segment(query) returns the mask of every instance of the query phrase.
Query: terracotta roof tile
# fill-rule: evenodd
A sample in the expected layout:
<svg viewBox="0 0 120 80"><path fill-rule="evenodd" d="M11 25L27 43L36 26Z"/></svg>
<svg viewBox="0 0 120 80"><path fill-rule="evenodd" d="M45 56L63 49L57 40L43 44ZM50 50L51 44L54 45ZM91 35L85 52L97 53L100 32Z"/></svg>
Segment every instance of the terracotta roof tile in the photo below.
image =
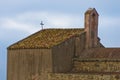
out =
<svg viewBox="0 0 120 80"><path fill-rule="evenodd" d="M108 58L106 59L120 59L120 48L93 48L95 49L91 49L83 51L84 52L80 54L80 58L85 59L96 59L94 58L100 59L98 58L102 59L100 58L104 59Z"/></svg>
<svg viewBox="0 0 120 80"><path fill-rule="evenodd" d="M10 49L17 49L32 48L49 48L62 42L69 38L78 34L79 34L85 30L83 29L46 29L42 30L24 39L14 44L7 48Z"/></svg>

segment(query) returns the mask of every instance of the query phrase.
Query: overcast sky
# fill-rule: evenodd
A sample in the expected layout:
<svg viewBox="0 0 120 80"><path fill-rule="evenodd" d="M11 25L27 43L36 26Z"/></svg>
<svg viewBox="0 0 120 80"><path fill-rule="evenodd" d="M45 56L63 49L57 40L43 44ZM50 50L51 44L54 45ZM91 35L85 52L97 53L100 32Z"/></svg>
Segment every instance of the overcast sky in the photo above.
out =
<svg viewBox="0 0 120 80"><path fill-rule="evenodd" d="M44 28L83 28L84 26L84 12L89 8L96 8L99 14L99 37L101 38L101 42L107 47L120 47L120 37L119 39L120 31L120 0L1 0L0 3L0 80L6 80L6 69L7 53L6 49L7 47L15 42L16 42L41 29L40 25L39 25L41 20L45 23Z"/></svg>

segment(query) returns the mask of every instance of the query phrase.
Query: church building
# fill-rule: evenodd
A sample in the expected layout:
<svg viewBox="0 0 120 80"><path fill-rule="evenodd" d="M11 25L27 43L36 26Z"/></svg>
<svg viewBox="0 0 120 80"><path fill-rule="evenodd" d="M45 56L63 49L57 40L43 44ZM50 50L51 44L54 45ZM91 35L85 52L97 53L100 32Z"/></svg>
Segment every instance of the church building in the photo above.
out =
<svg viewBox="0 0 120 80"><path fill-rule="evenodd" d="M7 63L7 80L119 80L120 78L120 48L107 48L100 42L100 38L98 36L98 19L99 15L95 8L89 8L85 13L85 15L84 28L62 28L56 29L58 28L43 29L29 36L24 39L17 42L11 45L7 48L8 53L7 54L8 58Z"/></svg>

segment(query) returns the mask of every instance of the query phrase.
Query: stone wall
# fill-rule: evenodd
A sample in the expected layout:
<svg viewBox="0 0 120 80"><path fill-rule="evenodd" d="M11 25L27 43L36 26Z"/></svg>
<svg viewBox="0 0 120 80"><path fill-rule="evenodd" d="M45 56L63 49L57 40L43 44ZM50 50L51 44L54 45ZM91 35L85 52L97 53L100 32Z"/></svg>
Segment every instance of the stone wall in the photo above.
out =
<svg viewBox="0 0 120 80"><path fill-rule="evenodd" d="M74 49L75 51L74 46L75 41L74 43L75 40L75 37L74 37L70 39L69 39L58 45L53 47L52 49L52 53L53 67L53 72L67 72L71 70L72 68L72 59L74 56Z"/></svg>
<svg viewBox="0 0 120 80"><path fill-rule="evenodd" d="M80 60L82 61L78 60L80 61L74 61L74 66L73 71L78 72L120 72L120 61L113 61L115 60L111 61L113 60L109 61L104 61L106 60L100 61L90 61L92 60L88 61L84 61Z"/></svg>
<svg viewBox="0 0 120 80"><path fill-rule="evenodd" d="M115 75L113 74L109 75L95 74L49 74L48 76L48 80L120 80L120 75Z"/></svg>
<svg viewBox="0 0 120 80"><path fill-rule="evenodd" d="M120 75L116 74L108 74L110 75L106 74L86 74L78 73L80 74L74 73L68 73L70 74L64 73L50 73L46 74L38 76L36 75L37 76L32 76L31 79L28 80L120 80ZM45 78L43 78L44 75Z"/></svg>
<svg viewBox="0 0 120 80"><path fill-rule="evenodd" d="M83 50L85 49L85 45L86 39L85 40L86 33L84 31L83 33L75 37L75 50L74 54L75 52L75 57L78 57Z"/></svg>
<svg viewBox="0 0 120 80"><path fill-rule="evenodd" d="M52 60L51 53L51 49L18 49L14 50L8 50L8 58L7 73L7 80L28 80L29 76L30 78L31 76L37 74L35 73L41 74L41 72L47 71L52 72Z"/></svg>

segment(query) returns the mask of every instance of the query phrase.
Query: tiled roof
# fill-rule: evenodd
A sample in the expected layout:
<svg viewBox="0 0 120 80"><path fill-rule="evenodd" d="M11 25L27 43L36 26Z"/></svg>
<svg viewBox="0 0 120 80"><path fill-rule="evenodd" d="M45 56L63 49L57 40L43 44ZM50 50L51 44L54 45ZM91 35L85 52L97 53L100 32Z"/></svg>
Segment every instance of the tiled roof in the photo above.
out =
<svg viewBox="0 0 120 80"><path fill-rule="evenodd" d="M81 33L82 32L84 32L84 29L78 29L80 28L76 29L45 29L38 32L20 41L14 44L7 48L10 49L24 49L31 48L29 49L36 48L50 48L55 45L59 44L69 38L71 38L71 37Z"/></svg>
<svg viewBox="0 0 120 80"><path fill-rule="evenodd" d="M80 55L80 58L85 59L107 59L105 58L110 59L120 59L120 48L94 48L92 49L87 50L83 51Z"/></svg>

